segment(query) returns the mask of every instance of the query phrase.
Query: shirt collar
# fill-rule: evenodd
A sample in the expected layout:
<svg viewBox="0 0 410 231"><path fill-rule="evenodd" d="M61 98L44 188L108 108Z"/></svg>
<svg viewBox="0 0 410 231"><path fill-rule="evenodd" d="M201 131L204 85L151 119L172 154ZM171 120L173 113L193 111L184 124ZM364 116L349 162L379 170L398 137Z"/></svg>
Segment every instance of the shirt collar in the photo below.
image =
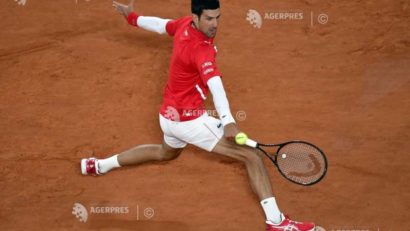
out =
<svg viewBox="0 0 410 231"><path fill-rule="evenodd" d="M210 38L207 36L202 32L197 29L193 26L193 22L191 20L191 23L189 25L188 33L196 38L204 41L208 43L212 44L214 40L214 38Z"/></svg>

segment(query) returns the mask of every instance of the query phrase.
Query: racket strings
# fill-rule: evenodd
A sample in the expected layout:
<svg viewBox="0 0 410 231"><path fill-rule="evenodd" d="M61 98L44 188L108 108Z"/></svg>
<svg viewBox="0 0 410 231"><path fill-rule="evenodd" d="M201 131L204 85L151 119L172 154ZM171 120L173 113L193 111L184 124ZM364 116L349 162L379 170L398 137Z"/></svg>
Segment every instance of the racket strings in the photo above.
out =
<svg viewBox="0 0 410 231"><path fill-rule="evenodd" d="M321 151L312 145L306 143L296 142L287 144L280 148L278 152L276 161L279 169L284 176L289 179L295 182L303 184L310 184L319 180L325 174L326 168L326 161Z"/></svg>

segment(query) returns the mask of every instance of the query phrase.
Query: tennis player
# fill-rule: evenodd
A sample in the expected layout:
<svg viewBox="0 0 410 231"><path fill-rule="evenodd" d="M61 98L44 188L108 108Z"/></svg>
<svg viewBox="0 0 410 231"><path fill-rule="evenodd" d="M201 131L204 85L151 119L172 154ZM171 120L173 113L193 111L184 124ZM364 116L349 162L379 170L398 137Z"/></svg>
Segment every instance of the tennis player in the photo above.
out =
<svg viewBox="0 0 410 231"><path fill-rule="evenodd" d="M204 150L235 159L244 163L248 173L251 187L258 197L266 217L267 231L311 231L315 229L315 224L308 222L297 222L282 214L276 202L266 168L258 151L248 147L238 145L234 143L234 136L240 132L231 113L221 77L223 76L218 69L215 59L217 54L217 49L213 42L220 22L221 13L219 0L193 0L191 5L192 15L173 20L138 15L133 9L134 1L131 0L130 4L126 5L114 1L113 6L132 26L160 34L167 34L173 37L173 48L168 80L164 89L163 102L159 114L159 122L164 135L163 144L150 144L140 145L105 159L88 158L81 160L81 170L83 175L98 175L105 174L115 168L126 166L137 165L153 161L169 161L177 158L188 144L196 146ZM208 96L210 91L220 119L210 116L206 113L204 102Z"/></svg>

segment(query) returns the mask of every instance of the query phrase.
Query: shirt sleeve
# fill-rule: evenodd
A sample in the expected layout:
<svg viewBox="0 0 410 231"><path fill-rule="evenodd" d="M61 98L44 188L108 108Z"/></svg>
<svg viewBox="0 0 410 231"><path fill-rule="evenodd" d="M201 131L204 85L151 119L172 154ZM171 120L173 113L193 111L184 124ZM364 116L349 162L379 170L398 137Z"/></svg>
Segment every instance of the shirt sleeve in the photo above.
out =
<svg viewBox="0 0 410 231"><path fill-rule="evenodd" d="M178 19L172 20L167 22L166 27L166 31L170 36L174 36L179 27L186 21L184 20L191 20L192 18L192 16L187 16Z"/></svg>
<svg viewBox="0 0 410 231"><path fill-rule="evenodd" d="M128 23L133 26L142 28L148 31L155 32L160 34L164 34L166 31L166 24L171 20L169 19L163 19L158 17L142 16L141 16L134 12L132 12L128 14L127 19Z"/></svg>
<svg viewBox="0 0 410 231"><path fill-rule="evenodd" d="M228 100L220 77L218 76L214 76L216 77L210 79L207 83L213 97L213 101L221 121L224 127L225 126L231 123L235 123L235 121L231 113Z"/></svg>
<svg viewBox="0 0 410 231"><path fill-rule="evenodd" d="M217 67L215 59L216 59L216 50L214 46L210 44L206 44L199 46L199 47L196 52L195 63L199 72L201 78L204 84L207 85L208 80L216 76L222 76Z"/></svg>
<svg viewBox="0 0 410 231"><path fill-rule="evenodd" d="M139 16L137 20L137 23L138 27L142 28L148 31L155 32L159 34L164 34L166 31L166 24L171 20L167 19L163 19L158 17L151 17L143 16Z"/></svg>

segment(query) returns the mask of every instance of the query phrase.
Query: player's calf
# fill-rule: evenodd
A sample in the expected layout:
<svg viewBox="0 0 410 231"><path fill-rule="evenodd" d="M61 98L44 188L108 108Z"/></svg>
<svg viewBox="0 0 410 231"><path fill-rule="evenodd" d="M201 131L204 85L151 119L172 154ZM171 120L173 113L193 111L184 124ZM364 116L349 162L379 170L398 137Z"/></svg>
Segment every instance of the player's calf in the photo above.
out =
<svg viewBox="0 0 410 231"><path fill-rule="evenodd" d="M81 171L83 175L101 175L106 173L112 170L112 169L124 166L128 166L137 165L149 162L156 161L170 161L176 159L182 152L183 148L176 149L169 146L165 142L162 144L150 144L140 145L118 154L105 159L87 158L81 160Z"/></svg>

